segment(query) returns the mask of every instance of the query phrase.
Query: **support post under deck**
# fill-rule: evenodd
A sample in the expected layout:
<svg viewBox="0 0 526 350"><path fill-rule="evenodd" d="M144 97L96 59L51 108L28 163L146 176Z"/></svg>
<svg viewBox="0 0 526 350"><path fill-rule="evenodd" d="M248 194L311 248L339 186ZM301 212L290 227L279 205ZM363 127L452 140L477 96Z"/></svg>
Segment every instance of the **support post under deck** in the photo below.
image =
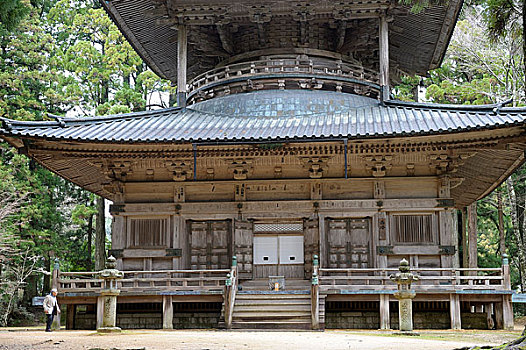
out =
<svg viewBox="0 0 526 350"><path fill-rule="evenodd" d="M461 329L461 315L460 300L460 296L457 294L450 294L450 313L451 325L451 329L457 330Z"/></svg>
<svg viewBox="0 0 526 350"><path fill-rule="evenodd" d="M389 309L390 295L388 294L380 294L380 329L385 330L391 329L390 328L390 307Z"/></svg>
<svg viewBox="0 0 526 350"><path fill-rule="evenodd" d="M172 296L170 295L164 295L163 298L163 329L173 329L173 307Z"/></svg>

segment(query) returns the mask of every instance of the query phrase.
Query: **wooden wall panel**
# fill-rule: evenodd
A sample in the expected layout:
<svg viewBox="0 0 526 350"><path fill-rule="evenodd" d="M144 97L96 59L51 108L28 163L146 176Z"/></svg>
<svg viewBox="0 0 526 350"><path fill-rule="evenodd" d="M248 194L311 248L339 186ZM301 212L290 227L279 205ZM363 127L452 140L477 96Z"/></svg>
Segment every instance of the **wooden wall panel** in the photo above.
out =
<svg viewBox="0 0 526 350"><path fill-rule="evenodd" d="M325 199L368 199L373 198L373 194L372 181L356 180L351 180L342 183L340 182L323 182L322 187L323 194Z"/></svg>
<svg viewBox="0 0 526 350"><path fill-rule="evenodd" d="M326 234L327 240L326 245L327 253L327 266L330 268L366 268L371 266L371 249L370 245L371 235L371 229L370 218L352 219L332 219L327 219Z"/></svg>
<svg viewBox="0 0 526 350"><path fill-rule="evenodd" d="M434 178L407 178L405 179L393 180L385 181L385 188L386 198L393 199L420 198L437 198L437 180Z"/></svg>
<svg viewBox="0 0 526 350"><path fill-rule="evenodd" d="M232 247L231 236L231 224L230 220L224 220L220 221L187 221L187 232L189 236L189 268L198 270L203 269L225 269L231 266Z"/></svg>
<svg viewBox="0 0 526 350"><path fill-rule="evenodd" d="M253 276L253 226L251 221L239 220L234 220L234 253L237 257L238 265L238 272L241 279L251 279Z"/></svg>

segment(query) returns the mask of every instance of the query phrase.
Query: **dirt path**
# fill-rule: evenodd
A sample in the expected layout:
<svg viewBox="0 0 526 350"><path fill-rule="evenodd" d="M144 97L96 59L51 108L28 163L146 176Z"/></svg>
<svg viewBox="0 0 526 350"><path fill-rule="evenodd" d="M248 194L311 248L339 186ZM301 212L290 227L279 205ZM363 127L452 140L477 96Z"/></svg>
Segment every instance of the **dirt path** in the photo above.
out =
<svg viewBox="0 0 526 350"><path fill-rule="evenodd" d="M185 350L253 350L331 350L348 349L365 350L380 349L427 350L450 349L471 345L496 345L517 337L521 332L485 331L429 331L421 332L421 337L393 336L393 332L351 331L295 332L203 331L126 331L121 334L109 335L99 335L92 331L60 331L49 333L38 330L0 330L0 350L51 349L135 349L158 350L178 349Z"/></svg>

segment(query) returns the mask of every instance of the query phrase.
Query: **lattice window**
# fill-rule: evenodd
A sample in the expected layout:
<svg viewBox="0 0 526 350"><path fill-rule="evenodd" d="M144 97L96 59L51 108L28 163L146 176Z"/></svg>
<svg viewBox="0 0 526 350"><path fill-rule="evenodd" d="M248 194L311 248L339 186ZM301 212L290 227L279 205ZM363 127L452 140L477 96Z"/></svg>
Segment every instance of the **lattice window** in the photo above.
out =
<svg viewBox="0 0 526 350"><path fill-rule="evenodd" d="M434 243L433 224L433 215L394 215L392 218L393 222L394 238L397 243Z"/></svg>
<svg viewBox="0 0 526 350"><path fill-rule="evenodd" d="M291 222L287 223L254 223L254 233L303 233L303 223L299 222Z"/></svg>
<svg viewBox="0 0 526 350"><path fill-rule="evenodd" d="M168 227L168 219L131 219L130 225L131 235L130 234L131 241L129 246L138 248L143 247L166 247L166 238Z"/></svg>

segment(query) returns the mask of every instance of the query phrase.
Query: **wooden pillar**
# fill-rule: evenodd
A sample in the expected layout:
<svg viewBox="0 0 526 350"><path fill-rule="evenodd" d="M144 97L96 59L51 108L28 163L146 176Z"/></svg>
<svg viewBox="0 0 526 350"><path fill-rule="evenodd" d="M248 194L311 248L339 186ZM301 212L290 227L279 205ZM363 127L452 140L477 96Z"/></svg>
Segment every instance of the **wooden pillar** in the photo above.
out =
<svg viewBox="0 0 526 350"><path fill-rule="evenodd" d="M451 325L451 329L457 330L461 329L461 317L460 298L458 294L450 294L450 313Z"/></svg>
<svg viewBox="0 0 526 350"><path fill-rule="evenodd" d="M513 306L512 303L512 294L508 294L503 296L502 311L502 323L503 329L509 330L514 328ZM511 282L508 256L505 254L503 254L502 264L503 284L504 289L511 292Z"/></svg>
<svg viewBox="0 0 526 350"><path fill-rule="evenodd" d="M326 229L325 216L323 215L318 214L318 218L319 222L318 221L319 239L319 259L320 267L327 267L328 265L327 248L326 241L327 243L326 236Z"/></svg>
<svg viewBox="0 0 526 350"><path fill-rule="evenodd" d="M177 69L177 102L179 107L186 107L187 80L187 29L186 25L177 25L178 37L178 43L177 50L178 54Z"/></svg>
<svg viewBox="0 0 526 350"><path fill-rule="evenodd" d="M502 311L503 329L509 330L513 330L514 328L513 306L512 305L512 296L513 295L509 294L507 295L503 295Z"/></svg>
<svg viewBox="0 0 526 350"><path fill-rule="evenodd" d="M52 288L59 290L59 283L60 269L59 260L57 259L55 259L54 270L53 268L52 277Z"/></svg>
<svg viewBox="0 0 526 350"><path fill-rule="evenodd" d="M97 329L101 328L103 324L104 306L104 297L100 296L97 297L96 316L96 329Z"/></svg>
<svg viewBox="0 0 526 350"><path fill-rule="evenodd" d="M439 220L440 240L440 244L444 246L451 246L455 247L455 251L456 253L457 244L455 244L455 227L453 223L453 215L452 210L446 210L438 213ZM451 254L443 254L440 256L441 264L441 268L450 268L454 267L455 253Z"/></svg>
<svg viewBox="0 0 526 350"><path fill-rule="evenodd" d="M469 206L467 211L468 221L468 268L478 268L477 247L477 203L475 202Z"/></svg>
<svg viewBox="0 0 526 350"><path fill-rule="evenodd" d="M163 298L163 329L173 329L173 307L172 296L170 295L164 295Z"/></svg>
<svg viewBox="0 0 526 350"><path fill-rule="evenodd" d="M379 75L381 91L381 102L389 99L389 58L389 47L388 28L388 24L387 19L385 14L381 14L379 22L379 52L380 70Z"/></svg>
<svg viewBox="0 0 526 350"><path fill-rule="evenodd" d="M497 329L502 329L504 328L503 309L503 303L501 302L497 303L494 303L494 307L495 319L496 322L495 327Z"/></svg>
<svg viewBox="0 0 526 350"><path fill-rule="evenodd" d="M380 329L385 330L391 329L390 324L390 310L389 306L390 296L389 294L380 294Z"/></svg>

